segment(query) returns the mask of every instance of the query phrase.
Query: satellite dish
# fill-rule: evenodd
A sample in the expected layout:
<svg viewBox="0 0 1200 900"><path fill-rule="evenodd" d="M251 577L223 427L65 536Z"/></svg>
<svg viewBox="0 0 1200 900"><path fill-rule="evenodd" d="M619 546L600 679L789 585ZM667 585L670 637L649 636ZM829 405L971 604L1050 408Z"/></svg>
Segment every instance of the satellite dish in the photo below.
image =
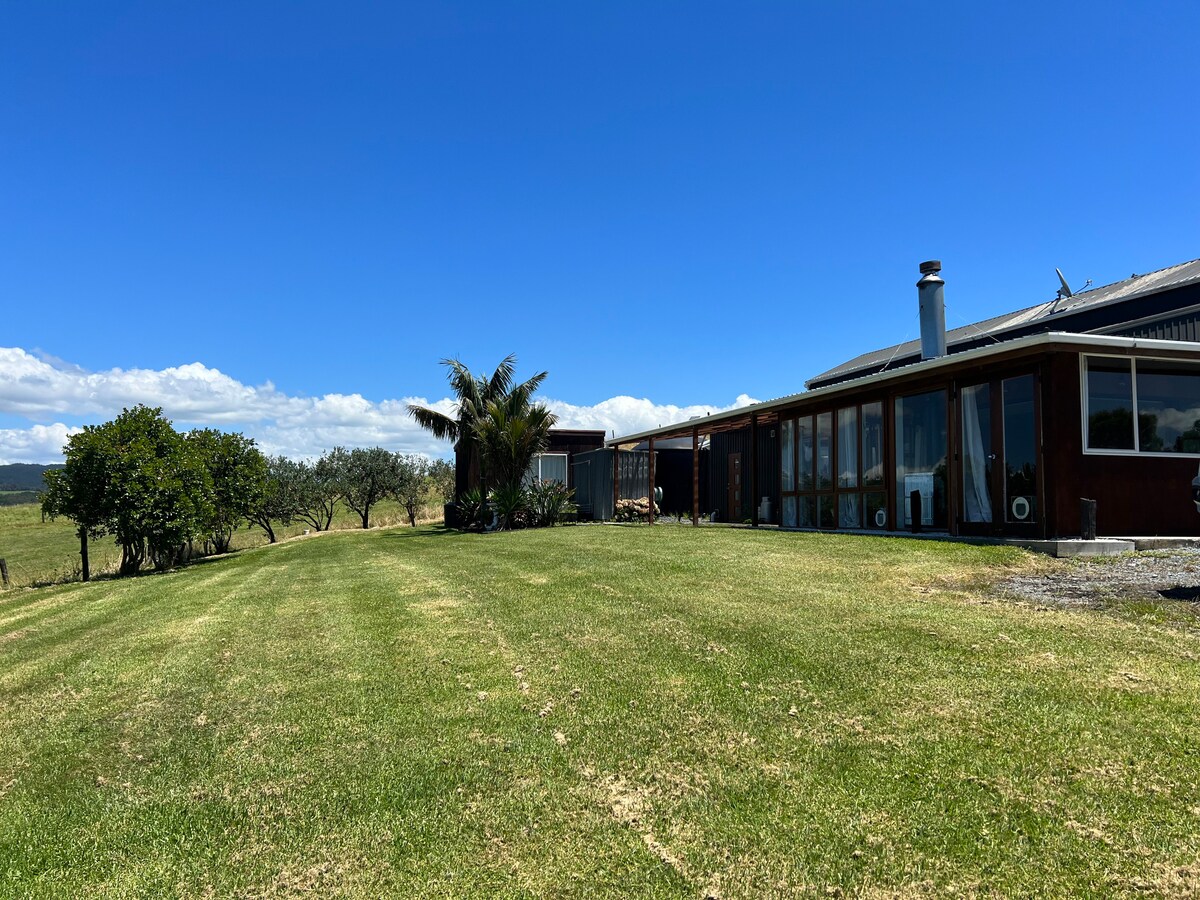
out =
<svg viewBox="0 0 1200 900"><path fill-rule="evenodd" d="M1072 297L1073 293L1060 269L1056 267L1056 272L1061 284L1061 287L1058 293L1058 298L1060 299Z"/></svg>

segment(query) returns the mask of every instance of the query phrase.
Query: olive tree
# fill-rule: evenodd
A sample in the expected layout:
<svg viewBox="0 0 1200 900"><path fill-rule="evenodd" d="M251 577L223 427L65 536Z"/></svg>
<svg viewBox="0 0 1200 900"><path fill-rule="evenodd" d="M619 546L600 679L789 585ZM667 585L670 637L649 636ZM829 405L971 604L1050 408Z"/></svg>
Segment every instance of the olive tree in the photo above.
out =
<svg viewBox="0 0 1200 900"><path fill-rule="evenodd" d="M430 468L429 460L421 456L396 454L396 484L393 497L404 507L411 526L415 526L417 515L430 488L429 478Z"/></svg>
<svg viewBox="0 0 1200 900"><path fill-rule="evenodd" d="M278 540L273 526L279 525L288 526L304 512L304 493L305 465L282 456L276 456L265 459L266 475L263 492L260 500L247 518L250 523L263 529L271 544Z"/></svg>
<svg viewBox="0 0 1200 900"><path fill-rule="evenodd" d="M350 509L360 516L364 530L368 528L371 508L384 498L395 495L400 479L400 466L396 455L380 447L370 449L356 448L345 455L345 460L340 473L342 499Z"/></svg>
<svg viewBox="0 0 1200 900"><path fill-rule="evenodd" d="M428 467L427 480L430 490L444 502L448 502L454 499L456 475L454 465L443 459L438 459L430 462Z"/></svg>
<svg viewBox="0 0 1200 900"><path fill-rule="evenodd" d="M309 524L317 531L329 530L339 502L342 498L344 485L344 472L349 453L341 447L335 447L313 464L301 463L300 499L296 517Z"/></svg>

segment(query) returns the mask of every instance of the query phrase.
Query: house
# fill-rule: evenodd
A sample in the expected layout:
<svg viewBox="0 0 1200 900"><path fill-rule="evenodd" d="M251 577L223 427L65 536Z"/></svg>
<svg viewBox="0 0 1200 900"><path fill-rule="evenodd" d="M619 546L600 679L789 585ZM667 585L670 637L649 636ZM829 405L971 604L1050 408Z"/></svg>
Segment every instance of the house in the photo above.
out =
<svg viewBox="0 0 1200 900"><path fill-rule="evenodd" d="M768 522L790 528L893 532L917 530L996 537L1065 538L1081 534L1081 500L1093 500L1097 533L1109 536L1200 535L1200 520L1189 487L1200 460L1200 259L1075 294L1064 284L1056 299L949 332L945 330L940 262L923 263L918 284L922 339L860 355L807 381L807 391L763 403L615 439L608 445L623 448L686 437L692 444L695 494L700 497L701 446L708 441L708 499L718 520Z"/></svg>
<svg viewBox="0 0 1200 900"><path fill-rule="evenodd" d="M575 485L572 463L576 454L603 447L605 435L604 430L564 429L550 429L547 449L535 456L527 476L528 480L557 480L574 489ZM456 447L455 454L456 496L467 490L479 487L480 479L478 460L471 454Z"/></svg>

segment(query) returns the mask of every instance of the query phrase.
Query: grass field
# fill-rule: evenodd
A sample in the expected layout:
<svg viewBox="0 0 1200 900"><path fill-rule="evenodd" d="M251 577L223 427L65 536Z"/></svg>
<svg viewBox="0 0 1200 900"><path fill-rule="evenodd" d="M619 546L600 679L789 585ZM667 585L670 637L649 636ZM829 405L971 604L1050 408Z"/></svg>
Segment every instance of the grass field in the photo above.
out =
<svg viewBox="0 0 1200 900"><path fill-rule="evenodd" d="M81 572L79 541L74 524L67 520L43 521L38 504L24 504L7 507L0 505L0 558L6 559L13 584L19 588L80 579ZM89 558L92 575L115 573L120 561L120 551L111 537L89 542ZM385 500L372 509L371 526L384 527L407 523L407 516L400 504ZM232 548L236 550L253 548L267 543L267 537L260 528L242 526L234 533ZM361 519L339 503L332 525L333 530L361 529ZM300 522L276 528L277 537L281 539L303 534L308 525ZM441 519L443 509L431 502L417 521L429 522Z"/></svg>
<svg viewBox="0 0 1200 900"><path fill-rule="evenodd" d="M1194 895L1200 888L1200 640L1190 631L1088 611L1045 610L992 597L982 585L996 572L1049 565L1013 550L850 536L678 528L583 527L489 535L406 529L336 533L248 551L168 574L0 594L0 896L427 896L434 897L1147 896Z"/></svg>

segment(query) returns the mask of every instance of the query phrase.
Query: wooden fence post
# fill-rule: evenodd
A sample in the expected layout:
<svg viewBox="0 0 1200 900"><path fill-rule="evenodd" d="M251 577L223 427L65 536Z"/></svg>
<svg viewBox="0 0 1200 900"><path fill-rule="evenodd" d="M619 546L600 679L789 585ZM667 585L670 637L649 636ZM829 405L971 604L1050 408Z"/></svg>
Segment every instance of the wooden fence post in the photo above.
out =
<svg viewBox="0 0 1200 900"><path fill-rule="evenodd" d="M655 521L655 440L652 436L648 442L648 496L649 500L648 515L648 524L653 525Z"/></svg>

